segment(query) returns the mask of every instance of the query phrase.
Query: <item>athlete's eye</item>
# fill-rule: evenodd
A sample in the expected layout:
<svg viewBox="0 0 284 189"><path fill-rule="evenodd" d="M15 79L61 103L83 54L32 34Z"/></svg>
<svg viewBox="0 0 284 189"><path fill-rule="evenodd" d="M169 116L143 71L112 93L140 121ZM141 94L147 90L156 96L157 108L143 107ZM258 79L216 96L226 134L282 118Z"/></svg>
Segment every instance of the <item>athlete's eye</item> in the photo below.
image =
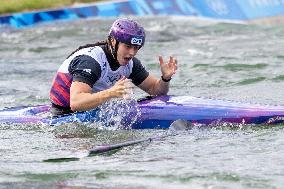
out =
<svg viewBox="0 0 284 189"><path fill-rule="evenodd" d="M135 46L137 45L133 46L134 50L139 50L139 46Z"/></svg>

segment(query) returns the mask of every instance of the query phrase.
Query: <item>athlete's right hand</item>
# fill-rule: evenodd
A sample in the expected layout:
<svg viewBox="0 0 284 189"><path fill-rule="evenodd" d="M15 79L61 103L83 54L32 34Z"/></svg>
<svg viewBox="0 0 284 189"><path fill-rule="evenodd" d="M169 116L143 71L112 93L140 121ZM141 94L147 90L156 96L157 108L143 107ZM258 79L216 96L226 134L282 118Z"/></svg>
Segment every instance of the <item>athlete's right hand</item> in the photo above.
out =
<svg viewBox="0 0 284 189"><path fill-rule="evenodd" d="M133 87L133 85L130 79L125 78L127 77L122 77L121 79L116 82L114 86L109 89L109 91L112 97L115 98L123 98L123 97L128 95L129 93L129 89L130 91Z"/></svg>

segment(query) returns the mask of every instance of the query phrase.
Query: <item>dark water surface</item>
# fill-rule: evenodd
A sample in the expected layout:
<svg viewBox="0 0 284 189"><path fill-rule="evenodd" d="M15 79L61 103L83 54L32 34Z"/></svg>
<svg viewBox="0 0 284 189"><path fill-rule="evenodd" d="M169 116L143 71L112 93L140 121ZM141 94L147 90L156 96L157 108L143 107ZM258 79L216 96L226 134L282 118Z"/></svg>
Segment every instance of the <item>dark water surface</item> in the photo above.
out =
<svg viewBox="0 0 284 189"><path fill-rule="evenodd" d="M85 157L86 149L93 145L121 142L132 139L139 139L148 136L161 135L168 131L145 130L141 131L115 131L97 130L91 125L87 127L74 124L62 126L57 128L40 125L13 125L1 124L0 129L0 188L266 188L284 188L284 125L270 126L246 126L238 127L194 128L188 131L179 131L178 135L132 147L124 148L116 153L101 156ZM149 71L158 77L160 76L158 55L168 56L173 55L178 58L179 70L172 81L170 95L189 95L264 104L284 105L284 26L260 26L220 23L176 17L148 17L139 19L147 31L147 39L145 47L139 52L138 56ZM49 104L49 91L54 74L66 56L78 46L105 39L113 19L92 19L73 22L59 22L20 30L0 29L0 108L32 104ZM78 161L52 163L42 161L51 158L76 156L83 157ZM147 95L138 89L134 92L137 98Z"/></svg>

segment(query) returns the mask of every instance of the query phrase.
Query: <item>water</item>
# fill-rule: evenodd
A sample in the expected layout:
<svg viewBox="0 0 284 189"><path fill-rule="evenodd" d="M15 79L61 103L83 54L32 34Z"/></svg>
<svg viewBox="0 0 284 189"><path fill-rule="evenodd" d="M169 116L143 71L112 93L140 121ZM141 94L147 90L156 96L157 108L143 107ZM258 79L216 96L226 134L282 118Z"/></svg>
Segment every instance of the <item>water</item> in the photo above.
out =
<svg viewBox="0 0 284 189"><path fill-rule="evenodd" d="M179 131L177 136L172 136L164 139L125 148L115 153L99 156L85 157L86 150L94 145L114 143L164 134L168 131L95 130L92 126L66 125L56 128L40 125L2 125L0 127L0 188L266 188L283 188L284 167L283 163L284 143L284 125L254 127L250 126L238 127L194 128L188 131ZM179 69L171 83L170 94L198 96L254 103L284 105L283 91L284 83L284 26L260 26L218 23L210 21L190 19L185 17L149 17L138 19L147 29L147 42L138 55L145 66L155 76L160 77L158 55L163 55L165 60L172 54L178 59ZM68 54L80 45L95 42L104 39L113 20L100 18L70 22L51 23L21 30L13 30L0 27L0 86L0 108L32 104L49 104L49 91L53 77L58 67ZM57 163L43 162L47 159L73 156L80 157L80 161L74 161ZM134 92L137 98L147 95L137 88Z"/></svg>

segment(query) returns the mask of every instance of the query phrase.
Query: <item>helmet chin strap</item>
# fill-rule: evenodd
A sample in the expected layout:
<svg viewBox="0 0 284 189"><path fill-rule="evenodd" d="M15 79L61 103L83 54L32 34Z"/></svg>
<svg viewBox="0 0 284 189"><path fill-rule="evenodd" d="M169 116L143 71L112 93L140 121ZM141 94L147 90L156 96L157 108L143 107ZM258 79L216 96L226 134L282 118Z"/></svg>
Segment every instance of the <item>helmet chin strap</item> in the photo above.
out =
<svg viewBox="0 0 284 189"><path fill-rule="evenodd" d="M111 49L111 53L113 57L117 64L119 64L118 60L117 59L117 53L118 49L119 41L115 40L116 42L115 41L115 46L112 45L111 38L113 37L109 36L108 38Z"/></svg>

